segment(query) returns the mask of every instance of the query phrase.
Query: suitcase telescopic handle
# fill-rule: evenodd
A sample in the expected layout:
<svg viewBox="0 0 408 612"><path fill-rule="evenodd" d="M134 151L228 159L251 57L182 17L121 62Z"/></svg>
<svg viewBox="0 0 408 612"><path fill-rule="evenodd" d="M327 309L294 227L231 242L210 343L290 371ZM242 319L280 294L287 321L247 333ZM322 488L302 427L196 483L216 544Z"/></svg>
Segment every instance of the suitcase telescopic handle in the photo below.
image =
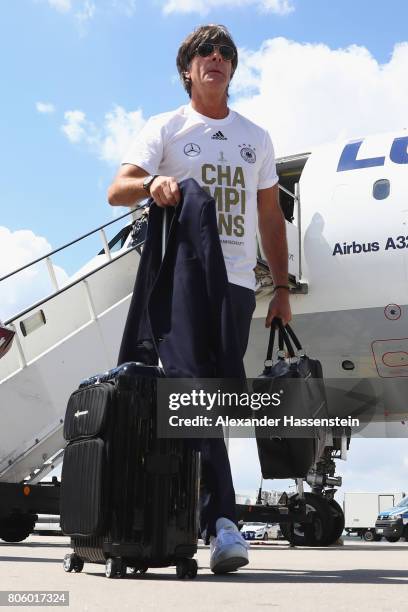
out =
<svg viewBox="0 0 408 612"><path fill-rule="evenodd" d="M170 212L167 206L163 207L162 216L162 245L161 260L163 261L166 249L168 235L169 229L169 220ZM159 357L158 362L159 367L164 367Z"/></svg>
<svg viewBox="0 0 408 612"><path fill-rule="evenodd" d="M168 232L169 220L169 212L168 207L164 207L163 209L162 218L162 248L161 259L163 260L166 248Z"/></svg>

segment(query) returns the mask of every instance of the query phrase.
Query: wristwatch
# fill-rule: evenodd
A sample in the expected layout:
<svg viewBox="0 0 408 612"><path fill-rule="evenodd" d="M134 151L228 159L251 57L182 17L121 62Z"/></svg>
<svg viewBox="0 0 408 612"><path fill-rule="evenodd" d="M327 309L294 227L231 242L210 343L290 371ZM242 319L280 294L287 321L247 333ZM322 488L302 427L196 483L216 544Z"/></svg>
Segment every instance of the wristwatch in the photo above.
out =
<svg viewBox="0 0 408 612"><path fill-rule="evenodd" d="M150 189L151 185L154 180L158 175L150 175L146 176L143 182L143 187L147 192L150 196Z"/></svg>

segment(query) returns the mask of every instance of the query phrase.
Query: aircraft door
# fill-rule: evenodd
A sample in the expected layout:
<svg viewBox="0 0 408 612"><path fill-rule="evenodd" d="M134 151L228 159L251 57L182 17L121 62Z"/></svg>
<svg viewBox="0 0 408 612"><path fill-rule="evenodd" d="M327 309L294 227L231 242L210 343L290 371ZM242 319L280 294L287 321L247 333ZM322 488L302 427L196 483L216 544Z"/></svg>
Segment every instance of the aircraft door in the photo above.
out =
<svg viewBox="0 0 408 612"><path fill-rule="evenodd" d="M300 247L300 210L299 187L296 182L294 193L279 183L280 204L285 217L286 231L288 246L288 270L290 283L295 286L298 282L301 276ZM262 246L258 227L257 231L258 249L258 260L267 264L265 254Z"/></svg>

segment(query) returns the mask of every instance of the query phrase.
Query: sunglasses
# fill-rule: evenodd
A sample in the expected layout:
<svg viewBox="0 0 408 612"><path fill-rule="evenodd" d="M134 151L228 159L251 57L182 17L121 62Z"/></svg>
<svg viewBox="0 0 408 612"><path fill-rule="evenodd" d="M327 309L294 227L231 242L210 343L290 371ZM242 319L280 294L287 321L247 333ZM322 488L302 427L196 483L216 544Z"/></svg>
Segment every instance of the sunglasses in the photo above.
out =
<svg viewBox="0 0 408 612"><path fill-rule="evenodd" d="M235 51L233 47L226 45L222 45L210 43L201 43L197 48L196 53L201 57L207 57L213 54L214 50L217 48L222 58L227 61L231 61L235 56Z"/></svg>

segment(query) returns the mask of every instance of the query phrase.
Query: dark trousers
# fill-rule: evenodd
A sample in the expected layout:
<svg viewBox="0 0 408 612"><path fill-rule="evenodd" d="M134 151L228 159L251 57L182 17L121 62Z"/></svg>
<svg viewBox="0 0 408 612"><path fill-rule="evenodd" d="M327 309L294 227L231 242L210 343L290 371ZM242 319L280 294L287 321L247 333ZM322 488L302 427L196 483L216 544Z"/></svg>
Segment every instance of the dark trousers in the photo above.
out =
<svg viewBox="0 0 408 612"><path fill-rule="evenodd" d="M224 440L220 438L200 439L201 462L200 509L200 530L203 538L208 544L210 535L216 535L215 524L218 518L225 517L236 523L235 494L229 460ZM244 358L249 338L250 324L255 307L255 292L249 289L230 283L229 285L234 319L237 334L242 355Z"/></svg>

